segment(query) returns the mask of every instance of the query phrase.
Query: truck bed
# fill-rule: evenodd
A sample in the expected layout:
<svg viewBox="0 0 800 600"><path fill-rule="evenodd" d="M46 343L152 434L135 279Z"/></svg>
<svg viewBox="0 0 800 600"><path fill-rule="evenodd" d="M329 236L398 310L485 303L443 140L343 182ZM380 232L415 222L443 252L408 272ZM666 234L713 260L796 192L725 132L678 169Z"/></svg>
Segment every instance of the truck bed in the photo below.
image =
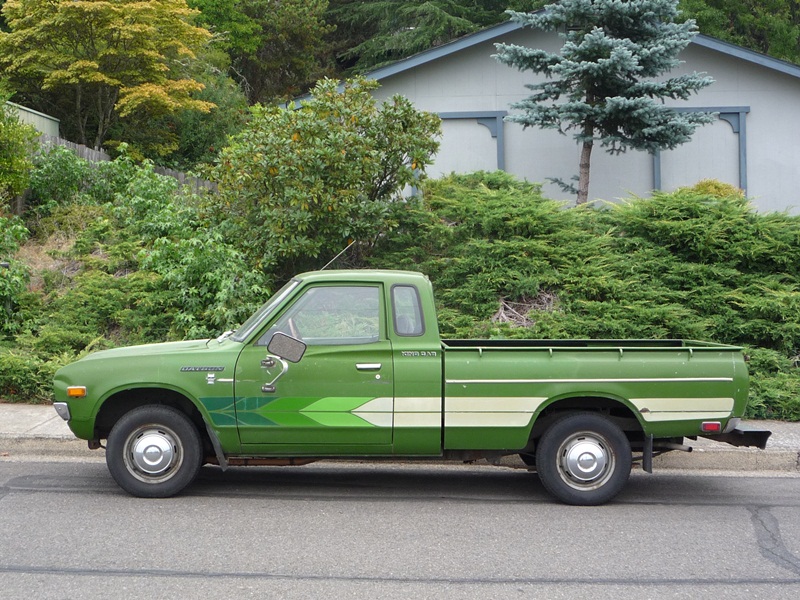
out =
<svg viewBox="0 0 800 600"><path fill-rule="evenodd" d="M708 342L675 339L659 340L581 340L523 339L485 339L480 340L460 339L446 339L441 341L444 348L503 348L507 349L518 348L573 348L612 349L627 348L646 349L650 348L657 349L679 348L706 349L718 350L723 349L738 349L736 347Z"/></svg>

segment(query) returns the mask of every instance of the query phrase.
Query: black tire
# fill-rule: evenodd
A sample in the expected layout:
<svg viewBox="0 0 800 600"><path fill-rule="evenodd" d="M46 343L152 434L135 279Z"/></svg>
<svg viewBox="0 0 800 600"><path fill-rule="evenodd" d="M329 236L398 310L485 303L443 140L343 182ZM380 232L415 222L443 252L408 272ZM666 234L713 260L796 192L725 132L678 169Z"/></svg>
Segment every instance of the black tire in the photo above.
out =
<svg viewBox="0 0 800 600"><path fill-rule="evenodd" d="M605 417L592 413L572 413L553 423L542 435L536 451L536 464L539 477L547 491L557 499L567 504L589 506L604 504L616 496L626 484L630 475L632 460L630 443L621 429Z"/></svg>
<svg viewBox="0 0 800 600"><path fill-rule="evenodd" d="M178 494L195 479L201 466L203 456L201 439L195 426L185 414L170 407L159 405L147 405L132 410L121 417L109 434L106 452L106 462L111 475L120 487L132 495L139 497L164 498Z"/></svg>

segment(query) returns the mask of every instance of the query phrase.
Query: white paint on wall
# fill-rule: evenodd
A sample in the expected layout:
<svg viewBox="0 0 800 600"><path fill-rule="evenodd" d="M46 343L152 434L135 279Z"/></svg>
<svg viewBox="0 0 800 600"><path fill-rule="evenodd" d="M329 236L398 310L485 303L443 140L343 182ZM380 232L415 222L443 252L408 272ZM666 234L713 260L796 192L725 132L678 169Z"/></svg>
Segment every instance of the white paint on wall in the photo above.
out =
<svg viewBox="0 0 800 600"><path fill-rule="evenodd" d="M800 215L800 199L795 175L800 162L800 77L698 44L691 44L680 56L685 63L671 73L706 72L716 81L685 102L668 102L681 108L749 107L745 121L747 193L760 211L787 210ZM509 105L530 95L525 85L536 81L531 73L517 71L494 60L494 41L539 47L556 52L562 43L555 34L519 29L504 34L501 38L478 43L382 79L376 96L382 100L397 93L408 97L417 108L435 113L493 111L513 112ZM544 184L544 193L553 199L572 199L546 180L549 176L568 180L578 172L579 148L571 136L536 128L526 128L508 121L504 125L505 170L521 178ZM696 183L699 179L712 178L739 185L739 136L727 122L719 121L698 130L690 142L661 154L661 181L664 191ZM590 198L609 200L636 195L649 195L654 185L653 157L637 150L612 157L597 144L593 150ZM444 123L440 151L429 173L434 176L447 173L494 169L497 165L497 142L485 127L470 119Z"/></svg>

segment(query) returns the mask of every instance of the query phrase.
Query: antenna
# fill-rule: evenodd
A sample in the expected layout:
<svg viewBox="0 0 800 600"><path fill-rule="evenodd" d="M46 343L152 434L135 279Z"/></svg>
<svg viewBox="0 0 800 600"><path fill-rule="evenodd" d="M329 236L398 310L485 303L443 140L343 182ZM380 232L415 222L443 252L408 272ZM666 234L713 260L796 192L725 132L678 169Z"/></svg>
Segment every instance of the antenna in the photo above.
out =
<svg viewBox="0 0 800 600"><path fill-rule="evenodd" d="M355 243L355 239L349 241L348 245L341 251L323 267L319 270L325 270L339 258Z"/></svg>

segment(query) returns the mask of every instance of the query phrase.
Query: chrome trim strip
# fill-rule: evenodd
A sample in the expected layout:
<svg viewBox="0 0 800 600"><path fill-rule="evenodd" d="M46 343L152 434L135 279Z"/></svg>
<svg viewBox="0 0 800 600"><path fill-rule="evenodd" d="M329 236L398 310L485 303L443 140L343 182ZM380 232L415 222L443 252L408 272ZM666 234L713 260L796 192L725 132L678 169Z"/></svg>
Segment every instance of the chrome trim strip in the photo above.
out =
<svg viewBox="0 0 800 600"><path fill-rule="evenodd" d="M689 411L671 412L663 411L665 412L645 413L641 413L643 420L649 423L655 423L669 421L675 421L673 422L692 420L714 421L727 419L730 415L730 412L693 412Z"/></svg>
<svg viewBox="0 0 800 600"><path fill-rule="evenodd" d="M608 379L485 379L461 380L449 379L445 380L445 384L549 384L572 383L628 383L675 382L732 382L734 378L727 378L721 377L719 378L630 378Z"/></svg>

